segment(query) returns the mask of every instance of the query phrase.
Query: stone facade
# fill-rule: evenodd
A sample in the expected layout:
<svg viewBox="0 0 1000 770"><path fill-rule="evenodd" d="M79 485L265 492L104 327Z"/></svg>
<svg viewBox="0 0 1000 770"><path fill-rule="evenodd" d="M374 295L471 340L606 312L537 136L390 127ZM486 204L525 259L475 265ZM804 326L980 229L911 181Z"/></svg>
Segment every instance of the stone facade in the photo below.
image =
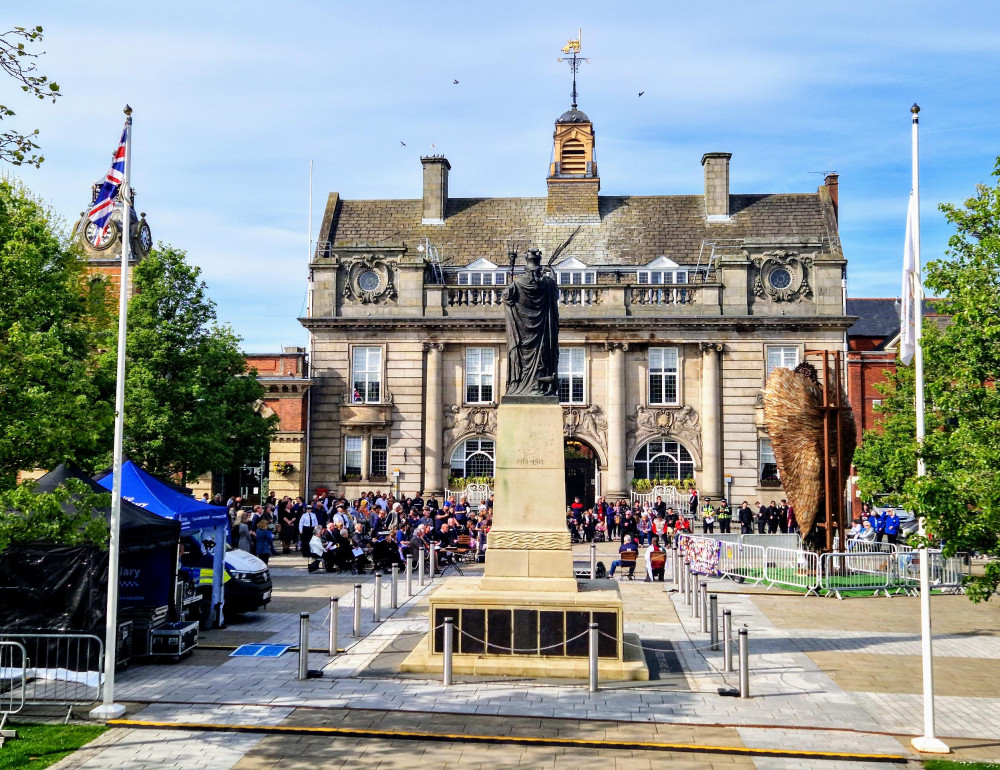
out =
<svg viewBox="0 0 1000 770"><path fill-rule="evenodd" d="M585 495L628 496L634 476L693 474L703 494L753 500L781 497L774 478L761 479L768 452L760 398L768 364L794 365L813 350L842 350L850 319L843 310L846 264L837 232L837 212L829 183L810 194L730 195L728 153L705 155L706 195L602 196L593 155L594 131L586 115L574 110L559 118L546 198L446 199L441 222L427 215L446 183L450 163L425 158L425 199L351 201L331 193L311 267L311 311L302 322L311 333L311 485L350 493L395 486L402 494L443 493L453 472L484 476L483 454L495 453L496 412L506 375L501 293L508 279L510 249L541 248L546 262L558 248L553 266L560 283L560 348L565 367L564 435L593 453L593 479Z"/></svg>

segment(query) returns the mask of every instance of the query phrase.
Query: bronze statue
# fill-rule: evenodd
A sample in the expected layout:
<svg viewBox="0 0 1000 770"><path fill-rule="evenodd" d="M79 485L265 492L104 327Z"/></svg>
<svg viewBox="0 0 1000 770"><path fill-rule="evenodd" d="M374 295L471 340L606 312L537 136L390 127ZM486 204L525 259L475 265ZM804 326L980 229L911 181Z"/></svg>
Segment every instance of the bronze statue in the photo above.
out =
<svg viewBox="0 0 1000 770"><path fill-rule="evenodd" d="M508 362L506 396L533 396L558 397L558 288L556 282L541 266L541 251L532 248L526 255L527 271L512 281L503 292L502 299L505 312Z"/></svg>

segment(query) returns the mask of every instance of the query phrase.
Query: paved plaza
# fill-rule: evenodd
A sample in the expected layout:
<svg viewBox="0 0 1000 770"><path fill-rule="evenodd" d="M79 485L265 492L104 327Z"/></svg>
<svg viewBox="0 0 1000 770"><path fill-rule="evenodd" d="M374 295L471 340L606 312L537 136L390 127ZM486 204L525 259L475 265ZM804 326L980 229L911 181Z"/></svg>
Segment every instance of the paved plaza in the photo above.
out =
<svg viewBox="0 0 1000 770"><path fill-rule="evenodd" d="M640 636L651 671L650 682L604 683L596 694L587 693L586 682L458 677L450 688L425 675L398 675L396 667L427 631L426 600L442 577L408 598L400 580L400 608L392 612L386 587L382 623L373 623L372 576L363 576L362 638L352 638L354 578L308 573L297 556L272 559L276 596L266 612L231 619L228 629L204 633L200 649L177 665L137 665L118 677L117 700L126 703L135 726L117 727L54 767L95 769L155 767L238 769L340 767L652 767L654 762L693 768L881 767L913 760L908 738L922 729L918 599L907 597L838 599L809 597L709 578L709 590L719 593L719 608L732 610L734 627L746 625L750 631L751 699L721 697L718 688L737 686L737 675L722 672L722 653L708 649L709 640L669 580L665 583L621 582L627 631ZM995 602L974 606L963 596L934 596L933 603L935 638L938 732L962 759L1000 759L1000 609ZM276 659L229 658L231 646L247 642L297 644L300 611L311 613L310 668L324 670L322 679L296 680L298 655L292 651ZM329 596L339 596L340 655L332 659L326 654ZM608 565L617 547L601 543L598 557ZM587 561L588 547L575 547L580 567Z"/></svg>

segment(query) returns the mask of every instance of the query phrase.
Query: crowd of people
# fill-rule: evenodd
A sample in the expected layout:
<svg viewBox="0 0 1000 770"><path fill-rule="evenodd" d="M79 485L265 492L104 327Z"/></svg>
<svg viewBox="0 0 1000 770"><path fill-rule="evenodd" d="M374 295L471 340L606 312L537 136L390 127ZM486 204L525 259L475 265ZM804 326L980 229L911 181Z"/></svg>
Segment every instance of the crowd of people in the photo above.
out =
<svg viewBox="0 0 1000 770"><path fill-rule="evenodd" d="M902 523L895 511L891 509L880 511L869 503L862 503L861 517L854 519L848 535L849 539L854 540L880 543L885 541L891 544L897 544L901 531Z"/></svg>
<svg viewBox="0 0 1000 770"><path fill-rule="evenodd" d="M298 552L307 560L309 571L346 572L362 574L371 569L387 571L394 564L403 565L408 557L423 549L429 554L432 542L438 545L438 569L452 559L455 552L485 553L487 535L492 523L493 497L472 506L465 497L452 497L441 502L434 498L395 498L391 492L371 491L354 500L319 492L307 504L302 497L277 499L272 493L262 504L244 507L241 496L233 496L224 504L220 497L205 502L226 506L230 519L233 547L254 554L266 563L273 554Z"/></svg>
<svg viewBox="0 0 1000 770"><path fill-rule="evenodd" d="M586 508L577 497L566 510L567 524L573 542L600 542L616 540L624 544L626 536L639 545L650 545L655 536L664 545L684 533L692 534L699 522L703 534L714 534L717 526L719 533L728 534L734 531L744 534L762 534L793 533L799 531L794 511L784 498L779 504L772 500L768 506L757 501L752 508L746 500L735 512L724 498L715 504L709 497L700 498L693 490L682 511L667 505L659 495L654 502L607 501L601 496L593 507Z"/></svg>

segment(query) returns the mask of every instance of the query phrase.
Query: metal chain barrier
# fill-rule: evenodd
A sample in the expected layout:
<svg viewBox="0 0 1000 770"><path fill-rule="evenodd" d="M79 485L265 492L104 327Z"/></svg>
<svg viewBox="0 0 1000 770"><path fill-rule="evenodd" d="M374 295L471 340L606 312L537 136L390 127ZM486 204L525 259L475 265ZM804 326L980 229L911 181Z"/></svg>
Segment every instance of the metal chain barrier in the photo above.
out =
<svg viewBox="0 0 1000 770"><path fill-rule="evenodd" d="M488 642L475 636L470 634L463 629L458 629L459 633L481 644L486 648L491 648L515 654L531 654L563 646L579 639L587 635L589 630L584 631L573 637L552 645L535 648L518 648L508 647Z"/></svg>

